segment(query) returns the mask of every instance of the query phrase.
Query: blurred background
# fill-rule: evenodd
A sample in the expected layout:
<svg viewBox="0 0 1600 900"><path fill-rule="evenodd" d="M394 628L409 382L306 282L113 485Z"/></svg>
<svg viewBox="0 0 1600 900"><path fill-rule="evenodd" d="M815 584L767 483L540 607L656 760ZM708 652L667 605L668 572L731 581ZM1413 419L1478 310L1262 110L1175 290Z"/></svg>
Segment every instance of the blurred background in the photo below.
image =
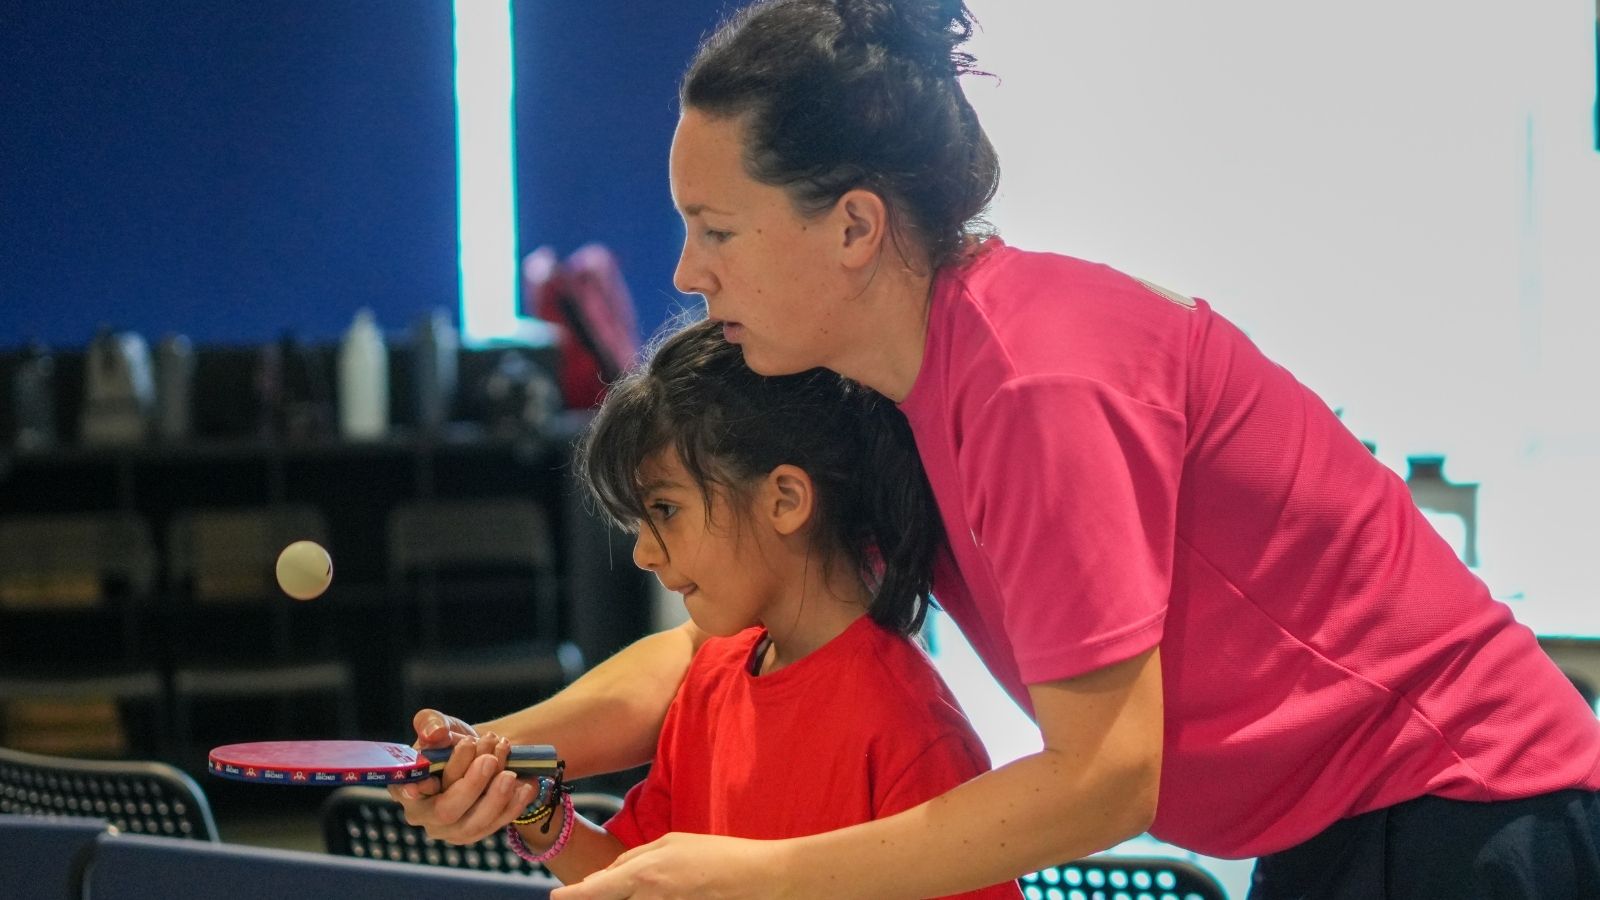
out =
<svg viewBox="0 0 1600 900"><path fill-rule="evenodd" d="M148 4L88 0L0 6L0 432L0 516L121 512L143 516L152 532L152 595L176 591L173 528L191 506L323 506L350 617L375 614L395 583L399 505L538 496L549 520L553 612L538 639L583 645L585 663L679 613L626 572L614 538L571 507L562 474L564 440L592 397L577 389L691 300L670 286L682 228L669 200L666 169L678 78L697 43L731 4L448 0ZM982 28L970 48L991 77L970 76L966 87L999 152L1004 179L990 218L1009 243L1102 261L1212 304L1318 393L1403 478L1441 531L1574 678L1600 682L1600 611L1590 559L1600 540L1600 124L1596 95L1600 5L1583 0L1475 6L1432 0L1308 7L1249 0L1048 4L969 0ZM932 642L999 762L1028 751L1036 737L943 621ZM361 698L388 681L404 650L378 658L340 621ZM381 396L361 393L353 325L366 309L383 348ZM355 441L348 406L358 394L383 408L374 431ZM362 716L358 730L401 736L397 709ZM189 404L168 428L169 388ZM605 248L602 262L573 254L590 244ZM1246 869L1218 864L1233 888ZM135 412L116 420L118 396Z"/></svg>

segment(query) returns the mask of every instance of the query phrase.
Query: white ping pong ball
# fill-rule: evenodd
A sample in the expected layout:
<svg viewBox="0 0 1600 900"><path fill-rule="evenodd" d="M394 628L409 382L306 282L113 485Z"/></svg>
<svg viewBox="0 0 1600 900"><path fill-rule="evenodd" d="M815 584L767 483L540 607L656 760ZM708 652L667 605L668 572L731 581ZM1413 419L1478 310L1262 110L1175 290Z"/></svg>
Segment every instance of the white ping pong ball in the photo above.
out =
<svg viewBox="0 0 1600 900"><path fill-rule="evenodd" d="M332 565L331 558L325 549L314 541L302 540L289 544L280 554L276 563L276 577L279 585L287 595L297 600L311 600L321 595L330 585L332 578Z"/></svg>

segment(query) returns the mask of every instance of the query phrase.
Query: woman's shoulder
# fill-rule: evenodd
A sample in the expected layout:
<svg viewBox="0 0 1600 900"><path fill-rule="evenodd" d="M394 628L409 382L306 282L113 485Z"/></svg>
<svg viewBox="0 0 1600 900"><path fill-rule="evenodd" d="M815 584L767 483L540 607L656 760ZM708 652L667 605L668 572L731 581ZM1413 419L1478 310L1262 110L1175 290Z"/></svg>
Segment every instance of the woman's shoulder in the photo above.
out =
<svg viewBox="0 0 1600 900"><path fill-rule="evenodd" d="M981 401L1011 383L1039 377L1085 379L1142 399L1155 388L1157 405L1166 405L1173 386L1181 385L1188 361L1191 333L1206 311L1203 304L1100 263L1055 253L1027 251L1000 244L983 250L965 264L940 274L930 314L927 348L928 381L945 385L947 397Z"/></svg>
<svg viewBox="0 0 1600 900"><path fill-rule="evenodd" d="M1057 252L1024 249L1007 244L998 237L992 237L979 244L975 244L939 272L940 280L953 283L980 298L992 292L1005 292L1032 287L1049 291L1116 280L1122 273L1104 264Z"/></svg>

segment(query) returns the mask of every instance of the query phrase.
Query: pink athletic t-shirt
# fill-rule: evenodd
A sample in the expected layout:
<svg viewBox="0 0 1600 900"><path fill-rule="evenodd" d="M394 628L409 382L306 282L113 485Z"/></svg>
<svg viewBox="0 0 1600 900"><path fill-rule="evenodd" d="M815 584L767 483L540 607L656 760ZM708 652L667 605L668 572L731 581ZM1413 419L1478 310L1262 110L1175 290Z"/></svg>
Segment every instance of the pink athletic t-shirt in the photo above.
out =
<svg viewBox="0 0 1600 900"><path fill-rule="evenodd" d="M935 573L935 594L1009 693L1030 709L1026 685L1076 676L1161 646L1165 701L1164 761L1154 836L1218 858L1258 856L1298 844L1342 818L1427 794L1466 800L1508 799L1574 787L1600 788L1600 724L1555 665L1418 512L1403 482L1374 458L1321 401L1206 304L1158 288L1101 265L1056 255L1024 252L991 240L969 263L943 272L934 286L924 362L904 403L952 545Z"/></svg>

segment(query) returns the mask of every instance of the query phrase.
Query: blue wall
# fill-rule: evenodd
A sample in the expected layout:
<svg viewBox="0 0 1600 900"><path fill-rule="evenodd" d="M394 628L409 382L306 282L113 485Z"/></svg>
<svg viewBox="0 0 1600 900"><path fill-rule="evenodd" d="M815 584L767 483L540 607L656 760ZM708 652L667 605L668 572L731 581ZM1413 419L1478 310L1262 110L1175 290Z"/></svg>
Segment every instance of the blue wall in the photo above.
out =
<svg viewBox="0 0 1600 900"><path fill-rule="evenodd" d="M37 338L58 346L80 346L102 322L150 337L179 331L202 343L254 343L290 330L310 339L335 337L360 305L373 306L386 329L401 330L431 306L454 310L458 299L451 12L450 0L279 0L265 4L165 0L157 4L81 0L68 4L7 4L0 19L0 350ZM681 228L670 204L665 175L677 77L722 5L704 0L675 4L676 17L640 17L626 0L516 2L521 240L525 251L548 242L564 253L592 239L617 250L647 329L681 300L669 283Z"/></svg>

